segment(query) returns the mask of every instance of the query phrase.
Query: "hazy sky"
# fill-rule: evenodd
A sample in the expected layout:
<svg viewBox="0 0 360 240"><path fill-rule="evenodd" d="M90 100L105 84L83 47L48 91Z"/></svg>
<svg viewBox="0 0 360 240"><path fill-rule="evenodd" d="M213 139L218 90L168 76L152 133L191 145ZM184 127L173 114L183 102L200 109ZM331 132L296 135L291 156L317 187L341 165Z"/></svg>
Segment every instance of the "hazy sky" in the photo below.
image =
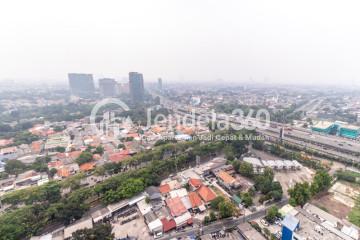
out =
<svg viewBox="0 0 360 240"><path fill-rule="evenodd" d="M51 81L67 81L67 72L78 72L93 73L97 77L115 77L120 80L130 71L141 71L148 82L160 76L166 81L214 81L219 78L229 82L248 82L250 78L258 82L305 83L360 84L360 1L356 0L335 1L331 0L246 0L116 0L112 1L70 0L33 0L29 1L5 0L0 2L0 80L9 79L25 79Z"/></svg>

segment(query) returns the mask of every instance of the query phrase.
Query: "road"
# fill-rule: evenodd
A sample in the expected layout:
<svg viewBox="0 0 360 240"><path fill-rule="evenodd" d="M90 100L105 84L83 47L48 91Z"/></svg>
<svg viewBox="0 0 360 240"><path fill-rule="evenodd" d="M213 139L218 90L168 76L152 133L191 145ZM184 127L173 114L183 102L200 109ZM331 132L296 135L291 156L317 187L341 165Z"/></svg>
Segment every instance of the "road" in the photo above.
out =
<svg viewBox="0 0 360 240"><path fill-rule="evenodd" d="M192 235L204 235L219 231L233 228L244 222L251 221L260 217L265 216L267 209L275 205L279 207L279 208L287 204L288 203L288 199L283 199L283 200L273 205L271 205L261 210L246 216L243 216L239 218L234 218L226 219L204 226L198 226L186 229L185 231L177 232L169 234L167 234L161 238L158 239L162 240L168 240L174 238L180 238Z"/></svg>

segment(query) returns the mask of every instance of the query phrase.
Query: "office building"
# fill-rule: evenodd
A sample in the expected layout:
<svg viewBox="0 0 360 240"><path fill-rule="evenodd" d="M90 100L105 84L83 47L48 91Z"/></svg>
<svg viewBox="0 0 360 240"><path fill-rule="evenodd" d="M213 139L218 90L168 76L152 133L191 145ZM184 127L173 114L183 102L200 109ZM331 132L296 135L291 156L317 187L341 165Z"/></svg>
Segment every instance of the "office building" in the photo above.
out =
<svg viewBox="0 0 360 240"><path fill-rule="evenodd" d="M112 97L117 95L117 84L115 80L116 79L108 78L101 78L103 79L99 79L99 88L101 96L106 97Z"/></svg>
<svg viewBox="0 0 360 240"><path fill-rule="evenodd" d="M158 89L161 90L162 90L162 89L163 85L162 87L163 82L162 84L162 78L158 78Z"/></svg>
<svg viewBox="0 0 360 240"><path fill-rule="evenodd" d="M95 90L93 78L92 74L73 73L69 73L68 75L69 83L71 94L81 97L90 97L94 94Z"/></svg>
<svg viewBox="0 0 360 240"><path fill-rule="evenodd" d="M143 103L144 99L144 86L143 75L140 73L134 72L130 72L129 75L129 85L130 95L133 102L134 103L136 104Z"/></svg>

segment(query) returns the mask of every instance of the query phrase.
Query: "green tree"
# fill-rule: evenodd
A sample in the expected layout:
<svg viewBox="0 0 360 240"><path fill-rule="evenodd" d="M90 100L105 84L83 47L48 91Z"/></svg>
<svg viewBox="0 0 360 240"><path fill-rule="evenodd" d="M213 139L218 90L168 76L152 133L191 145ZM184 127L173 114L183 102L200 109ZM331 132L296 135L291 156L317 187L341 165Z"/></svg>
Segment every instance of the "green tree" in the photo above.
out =
<svg viewBox="0 0 360 240"><path fill-rule="evenodd" d="M268 209L265 217L266 221L267 221L272 224L276 219L277 218L278 218L282 215L279 212L278 208L275 206L273 206Z"/></svg>
<svg viewBox="0 0 360 240"><path fill-rule="evenodd" d="M324 170L318 170L315 175L310 189L313 196L314 195L320 192L325 190L330 187L332 181L332 177Z"/></svg>
<svg viewBox="0 0 360 240"><path fill-rule="evenodd" d="M27 169L26 165L22 162L18 160L8 160L5 165L5 172L9 174L13 174L17 175L23 172Z"/></svg>
<svg viewBox="0 0 360 240"><path fill-rule="evenodd" d="M220 203L225 201L224 197L220 196L217 196L212 202L211 200L211 205L210 203L212 209L217 210L219 210L219 205Z"/></svg>
<svg viewBox="0 0 360 240"><path fill-rule="evenodd" d="M208 225L211 221L209 216L205 216L204 219L203 223L204 221L204 225Z"/></svg>
<svg viewBox="0 0 360 240"><path fill-rule="evenodd" d="M250 177L249 178L253 177L254 174L253 167L250 163L244 162L240 163L240 164L238 172L242 175L246 177Z"/></svg>
<svg viewBox="0 0 360 240"><path fill-rule="evenodd" d="M93 160L93 156L91 152L85 151L83 152L82 152L78 158L77 157L76 162L80 165L85 163L90 162Z"/></svg>
<svg viewBox="0 0 360 240"><path fill-rule="evenodd" d="M54 177L57 172L57 169L53 168L52 167L49 171L49 174L51 178Z"/></svg>
<svg viewBox="0 0 360 240"><path fill-rule="evenodd" d="M66 147L57 146L55 149L55 151L62 153L64 153L66 149L64 148Z"/></svg>
<svg viewBox="0 0 360 240"><path fill-rule="evenodd" d="M92 153L96 154L103 155L104 151L104 148L101 146L97 146L94 152Z"/></svg>
<svg viewBox="0 0 360 240"><path fill-rule="evenodd" d="M219 213L221 218L225 218L233 216L233 215L235 211L234 205L230 202L228 201L224 201L219 203Z"/></svg>
<svg viewBox="0 0 360 240"><path fill-rule="evenodd" d="M251 206L253 204L253 200L252 197L249 192L244 192L240 194L240 197L244 206L247 207Z"/></svg>
<svg viewBox="0 0 360 240"><path fill-rule="evenodd" d="M290 196L290 198L289 203L294 206L301 205L299 206L304 206L306 202L310 199L311 195L309 183L307 182L303 182L305 183L296 183L294 187L289 189L288 192Z"/></svg>
<svg viewBox="0 0 360 240"><path fill-rule="evenodd" d="M217 219L216 215L214 211L210 211L209 218L210 216L210 221L213 222L217 220Z"/></svg>

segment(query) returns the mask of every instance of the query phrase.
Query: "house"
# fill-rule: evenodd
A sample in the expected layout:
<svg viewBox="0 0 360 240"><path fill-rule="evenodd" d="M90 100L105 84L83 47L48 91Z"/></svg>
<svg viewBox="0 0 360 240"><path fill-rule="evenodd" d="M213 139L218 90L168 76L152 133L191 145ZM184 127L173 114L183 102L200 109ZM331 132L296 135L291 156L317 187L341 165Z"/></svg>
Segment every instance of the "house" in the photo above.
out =
<svg viewBox="0 0 360 240"><path fill-rule="evenodd" d="M174 219L167 220L169 219L166 218L165 218L161 219L161 220L163 227L163 232L165 233L171 230L176 228L176 221L175 223Z"/></svg>
<svg viewBox="0 0 360 240"><path fill-rule="evenodd" d="M170 192L170 197L172 198L179 197L181 198L188 195L188 193L186 189L184 188L179 188L181 189L177 189Z"/></svg>
<svg viewBox="0 0 360 240"><path fill-rule="evenodd" d="M189 212L185 212L185 213L181 215L174 218L174 220L176 224L176 228L180 228L185 226L187 225L191 225L193 223L191 214Z"/></svg>
<svg viewBox="0 0 360 240"><path fill-rule="evenodd" d="M219 181L222 185L228 189L230 189L236 185L236 179L226 172L224 171L220 171L217 173L217 177Z"/></svg>
<svg viewBox="0 0 360 240"><path fill-rule="evenodd" d="M80 168L80 170L84 172L93 170L95 168L96 164L95 162L90 162L82 164L81 164L79 168Z"/></svg>
<svg viewBox="0 0 360 240"><path fill-rule="evenodd" d="M154 186L150 186L145 189L145 191L148 196L150 200L161 200L161 192L158 188Z"/></svg>
<svg viewBox="0 0 360 240"><path fill-rule="evenodd" d="M159 189L160 193L165 194L169 193L171 190L169 184L164 184L160 186Z"/></svg>
<svg viewBox="0 0 360 240"><path fill-rule="evenodd" d="M176 217L181 215L188 211L187 210L182 201L180 197L174 197L176 198L171 198L166 200L166 203L169 209L172 216Z"/></svg>
<svg viewBox="0 0 360 240"><path fill-rule="evenodd" d="M148 227L151 233L155 235L153 236L161 236L163 232L163 225L161 220L160 219L156 219L153 221L148 223Z"/></svg>
<svg viewBox="0 0 360 240"><path fill-rule="evenodd" d="M213 200L216 198L216 195L211 189L204 185L202 185L197 191L197 192L206 205L207 205Z"/></svg>
<svg viewBox="0 0 360 240"><path fill-rule="evenodd" d="M122 151L110 154L109 156L109 160L115 163L120 162L130 157L130 153L129 150L122 150Z"/></svg>
<svg viewBox="0 0 360 240"><path fill-rule="evenodd" d="M190 187L192 191L193 189L193 191L197 189L203 184L201 180L199 179L190 178L188 182L188 183Z"/></svg>
<svg viewBox="0 0 360 240"><path fill-rule="evenodd" d="M195 192L190 192L189 195L189 199L191 203L192 209L193 211L197 211L197 210L201 211L201 212L205 210L205 208L204 204L201 199L199 195Z"/></svg>

